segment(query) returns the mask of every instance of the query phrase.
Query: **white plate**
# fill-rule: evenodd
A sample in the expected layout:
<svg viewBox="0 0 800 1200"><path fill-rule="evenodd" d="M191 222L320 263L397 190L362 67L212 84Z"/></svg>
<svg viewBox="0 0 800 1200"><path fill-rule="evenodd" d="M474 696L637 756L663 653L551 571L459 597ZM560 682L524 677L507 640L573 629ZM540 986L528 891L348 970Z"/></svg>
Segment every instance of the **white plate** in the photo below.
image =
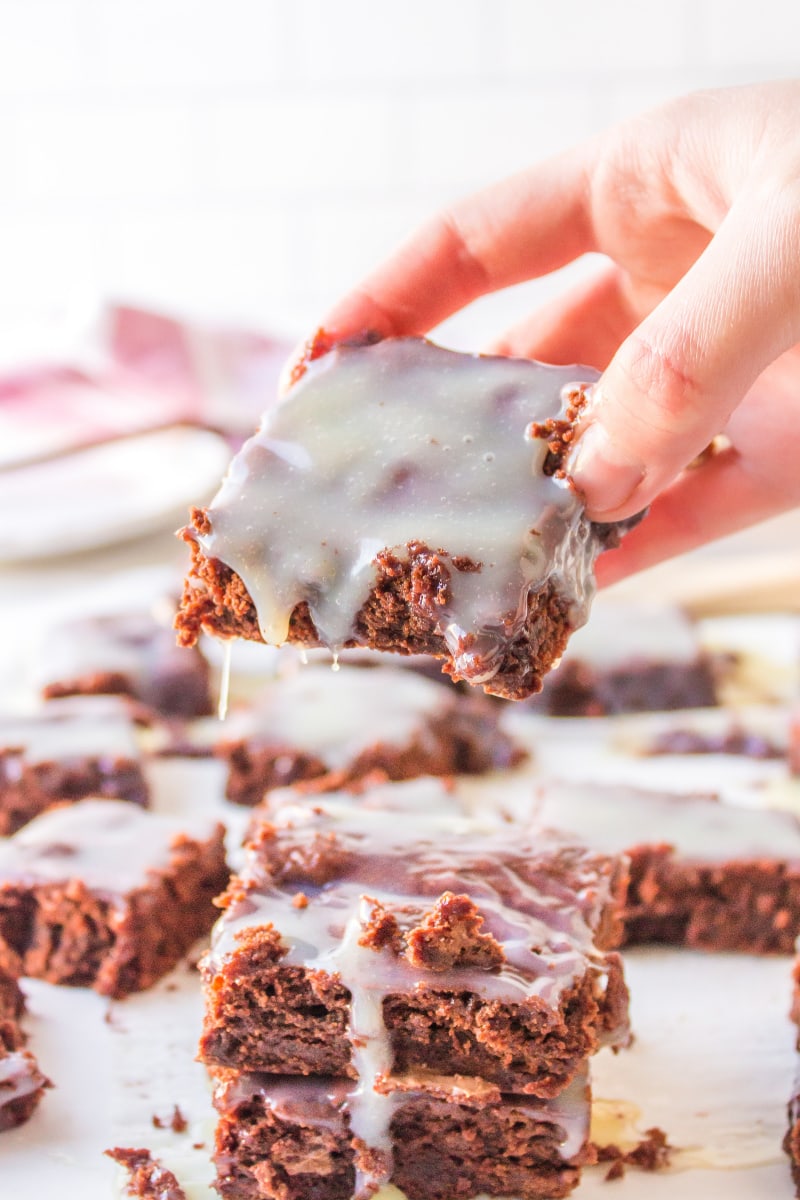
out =
<svg viewBox="0 0 800 1200"><path fill-rule="evenodd" d="M206 430L179 426L138 436L127 437L40 463L0 473L0 562L23 562L69 554L131 539L185 522L189 505L201 503L215 491L230 459L230 450L224 438Z"/></svg>

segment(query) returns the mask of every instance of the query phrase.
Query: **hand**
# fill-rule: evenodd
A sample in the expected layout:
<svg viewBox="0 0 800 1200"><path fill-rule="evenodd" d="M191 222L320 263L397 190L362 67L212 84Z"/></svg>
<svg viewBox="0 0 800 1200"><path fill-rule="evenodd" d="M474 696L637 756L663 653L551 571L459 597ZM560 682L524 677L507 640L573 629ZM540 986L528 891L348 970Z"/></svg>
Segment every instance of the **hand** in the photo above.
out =
<svg viewBox="0 0 800 1200"><path fill-rule="evenodd" d="M800 81L692 94L603 133L596 139L474 195L435 217L328 314L322 326L334 342L369 330L387 336L423 334L480 295L550 272L587 252L601 252L609 260L594 278L576 287L488 348L491 352L537 358L555 363L588 362L604 370L594 403L582 420L568 467L595 520L622 518L651 503L650 515L601 566L604 583L800 503L800 134ZM686 468L724 430L725 447Z"/></svg>

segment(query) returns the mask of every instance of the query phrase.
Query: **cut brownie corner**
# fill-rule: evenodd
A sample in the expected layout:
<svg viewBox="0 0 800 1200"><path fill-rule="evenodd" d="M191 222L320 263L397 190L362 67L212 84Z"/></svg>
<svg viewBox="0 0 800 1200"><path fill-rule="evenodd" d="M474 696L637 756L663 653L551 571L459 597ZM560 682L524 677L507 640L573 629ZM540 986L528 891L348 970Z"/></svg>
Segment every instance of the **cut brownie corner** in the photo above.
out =
<svg viewBox="0 0 800 1200"><path fill-rule="evenodd" d="M227 883L223 826L199 817L187 823L152 814L124 802L86 800L45 813L0 846L0 933L19 960L25 974L52 983L93 988L102 994L118 997L147 988L168 971L214 923L214 899Z"/></svg>

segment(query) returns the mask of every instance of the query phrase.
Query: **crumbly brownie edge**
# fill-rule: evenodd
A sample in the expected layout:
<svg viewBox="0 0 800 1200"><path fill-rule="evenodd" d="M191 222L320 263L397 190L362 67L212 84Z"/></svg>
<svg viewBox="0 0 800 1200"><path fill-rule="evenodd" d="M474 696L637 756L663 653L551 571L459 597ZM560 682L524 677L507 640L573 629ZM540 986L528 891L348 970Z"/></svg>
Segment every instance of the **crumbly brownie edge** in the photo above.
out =
<svg viewBox="0 0 800 1200"><path fill-rule="evenodd" d="M212 901L224 888L228 877L224 854L224 830L220 824L211 839L201 842L181 836L173 843L168 864L151 872L147 883L124 896L111 898L96 894L79 880L37 885L9 884L0 887L0 934L20 958L25 974L52 983L93 988L103 994L118 997L145 989L174 966L197 938L208 932L216 916Z"/></svg>
<svg viewBox="0 0 800 1200"><path fill-rule="evenodd" d="M0 944L0 1132L17 1127L29 1120L42 1098L45 1090L52 1085L40 1070L35 1056L24 1048L27 1039L20 1022L25 1010L24 997L17 981L17 959L5 944Z"/></svg>
<svg viewBox="0 0 800 1200"><path fill-rule="evenodd" d="M115 1147L104 1152L106 1156L115 1161L127 1171L128 1175L126 1194L134 1200L186 1200L186 1195L174 1174L160 1163L148 1149Z"/></svg>
<svg viewBox="0 0 800 1200"><path fill-rule="evenodd" d="M767 954L793 954L800 919L800 863L785 863L768 860L704 863L682 862L669 847L655 845L630 848L630 885L622 914L626 946L655 942L706 950Z"/></svg>
<svg viewBox="0 0 800 1200"><path fill-rule="evenodd" d="M508 1096L498 1104L464 1103L422 1093L400 1098L389 1128L394 1160L391 1181L412 1200L446 1200L455 1195L466 1198L480 1193L517 1196L525 1200L558 1200L577 1186L581 1166L593 1159L592 1148L585 1144L569 1159L562 1158L563 1131L558 1124L526 1111L525 1103ZM360 1149L353 1139L341 1103L323 1100L326 1081L319 1081L320 1099L310 1108L281 1112L270 1106L263 1092L250 1091L232 1076L230 1097L224 1083L216 1089L215 1102L219 1115L216 1138L217 1189L224 1200L348 1200L354 1192Z"/></svg>
<svg viewBox="0 0 800 1200"><path fill-rule="evenodd" d="M445 660L444 671L456 678L451 654L442 635L436 631L436 612L449 581L449 570L441 556L416 543L409 543L407 557L401 559L383 550L376 558L376 580L370 595L354 620L355 637L344 644L348 647L362 646L402 654L426 654ZM194 646L202 630L221 637L262 641L255 607L242 579L221 561L205 556L196 540L196 528L209 527L205 510L193 509L192 524L180 533L191 549L192 562L176 621L179 643ZM482 687L489 693L511 699L523 699L541 690L543 676L562 655L572 628L568 602L551 583L528 595L526 623L520 633L507 645L498 672ZM288 641L310 647L321 644L305 601L296 606L290 617Z"/></svg>
<svg viewBox="0 0 800 1200"><path fill-rule="evenodd" d="M136 760L127 758L83 758L70 761L23 763L20 773L9 774L4 769L5 753L0 749L0 836L10 836L29 822L55 804L76 802L87 797L122 800L147 808L149 801L148 788L141 766Z"/></svg>

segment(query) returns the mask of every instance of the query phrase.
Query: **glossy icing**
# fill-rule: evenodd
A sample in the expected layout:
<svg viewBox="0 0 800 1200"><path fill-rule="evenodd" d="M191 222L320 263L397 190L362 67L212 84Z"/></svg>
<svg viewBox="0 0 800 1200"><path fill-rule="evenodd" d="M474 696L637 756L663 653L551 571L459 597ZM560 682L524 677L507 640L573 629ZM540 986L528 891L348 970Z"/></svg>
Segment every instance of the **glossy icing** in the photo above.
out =
<svg viewBox="0 0 800 1200"><path fill-rule="evenodd" d="M455 659L457 671L475 682L486 682L497 671L505 648L522 627L529 593L552 581L569 602L572 626L584 623L593 591L592 565L599 548L578 496L566 480L543 474L547 442L531 435L531 423L564 416L571 398L598 375L586 367L553 367L524 360L456 354L419 339L395 339L371 347L337 349L312 364L287 398L265 415L260 429L234 460L208 512L212 531L196 538L204 553L227 564L242 578L254 602L264 641L281 645L287 638L290 614L297 604L306 600L321 641L335 650L352 637L355 618L375 583L375 556L385 548L405 559L410 541L443 553L450 572L450 597L438 615L438 627ZM463 558L481 569L460 569L452 560ZM478 640L465 646L467 634Z"/></svg>

